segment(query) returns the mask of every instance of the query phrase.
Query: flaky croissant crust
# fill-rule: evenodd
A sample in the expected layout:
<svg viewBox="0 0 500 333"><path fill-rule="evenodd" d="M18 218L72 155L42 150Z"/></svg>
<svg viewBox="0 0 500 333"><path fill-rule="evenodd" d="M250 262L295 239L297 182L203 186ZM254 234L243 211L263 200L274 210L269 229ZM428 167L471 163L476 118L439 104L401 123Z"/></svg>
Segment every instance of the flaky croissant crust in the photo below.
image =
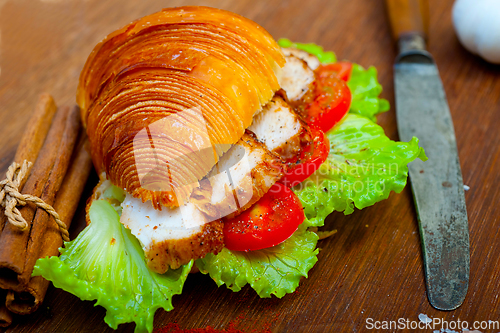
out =
<svg viewBox="0 0 500 333"><path fill-rule="evenodd" d="M120 186L136 197L151 201L156 208L163 206L176 207L189 194L196 183L206 175L224 152L241 137L252 121L252 117L268 102L279 88L279 72L284 63L284 58L278 45L264 29L250 20L226 11L205 7L181 7L167 9L140 19L110 34L93 49L80 76L77 98L90 141L93 161L99 173L104 171L115 185Z"/></svg>

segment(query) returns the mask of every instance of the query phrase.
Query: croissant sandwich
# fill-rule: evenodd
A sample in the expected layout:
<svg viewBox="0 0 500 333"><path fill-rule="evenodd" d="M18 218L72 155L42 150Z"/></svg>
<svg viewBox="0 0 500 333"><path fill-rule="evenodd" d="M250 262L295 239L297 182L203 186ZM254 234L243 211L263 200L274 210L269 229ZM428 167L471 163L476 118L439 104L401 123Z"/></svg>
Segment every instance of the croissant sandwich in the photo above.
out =
<svg viewBox="0 0 500 333"><path fill-rule="evenodd" d="M95 300L107 309L106 322L115 329L121 323L135 321L137 331L152 330L154 312L161 307L168 311L172 309L171 296L180 293L188 272L198 270L209 275L216 283L237 291L248 283L261 297L282 296L294 291L318 259L316 246L325 217L335 210L347 214L386 198L391 191L400 192L406 183L407 163L424 155L416 139L406 143L390 141L375 122L375 115L388 109L387 101L377 98L381 90L374 67L367 70L349 62L336 62L334 54L312 44L300 44L281 39L280 45L259 25L236 14L208 7L181 7L166 9L133 22L109 35L94 48L81 73L76 99L90 141L92 161L101 179L87 205L87 226L74 241L65 243L60 256L40 259L34 272L84 300Z"/></svg>

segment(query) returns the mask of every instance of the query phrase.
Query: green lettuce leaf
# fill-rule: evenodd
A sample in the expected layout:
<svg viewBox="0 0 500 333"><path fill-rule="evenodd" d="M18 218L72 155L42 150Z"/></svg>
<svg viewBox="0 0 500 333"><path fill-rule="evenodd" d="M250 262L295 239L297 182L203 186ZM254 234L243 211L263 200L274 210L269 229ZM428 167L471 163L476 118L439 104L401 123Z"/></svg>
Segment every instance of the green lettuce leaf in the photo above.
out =
<svg viewBox="0 0 500 333"><path fill-rule="evenodd" d="M377 71L375 67L369 67L366 71L362 66L353 63L351 76L347 84L351 91L352 95L352 101L349 112L354 114L358 114L366 117L375 122L376 122L375 116L378 114L389 110L390 106L387 100L378 97L382 91L382 87L377 79Z"/></svg>
<svg viewBox="0 0 500 333"><path fill-rule="evenodd" d="M65 290L77 296L83 300L97 300L96 305L100 305L106 308L105 322L115 330L120 323L136 322L136 332L152 331L154 314L159 307L168 311L173 309L171 300L173 295L181 293L184 282L193 264L193 261L176 270L170 270L161 275L149 270L145 262L143 251L137 239L119 221L119 215L107 200L97 200L92 203L89 214L91 222L73 241L65 242L64 247L60 249L60 257L54 256L37 260L32 276L40 275L53 282L54 286Z"/></svg>
<svg viewBox="0 0 500 333"><path fill-rule="evenodd" d="M277 42L281 47L288 48L294 48L302 50L311 54L315 55L321 63L326 64L331 63L335 63L337 60L334 52L330 51L324 51L322 47L316 44L312 43L300 43L292 42L288 39L282 38Z"/></svg>
<svg viewBox="0 0 500 333"><path fill-rule="evenodd" d="M311 226L319 226L323 225L325 217L334 211L343 212L347 215L354 211L354 207L361 209L387 198L392 190L398 194L406 186L408 171L407 164L417 158L427 160L424 150L418 146L418 139L414 137L409 143L392 141L384 134L383 128L364 117L350 113L343 122L327 133L330 144L330 152L326 162L311 176L293 189L303 204L305 214Z"/></svg>
<svg viewBox="0 0 500 333"><path fill-rule="evenodd" d="M270 248L248 252L232 251L225 248L217 255L209 254L204 258L196 260L196 264L202 273L207 274L220 286L224 284L233 291L237 292L248 283L257 293L261 297L268 297L274 295L281 299L285 294L295 291L299 284L301 277L307 277L309 271L317 261L318 250L316 246L318 236L313 232L307 230L306 225L303 224L289 239L278 245Z"/></svg>

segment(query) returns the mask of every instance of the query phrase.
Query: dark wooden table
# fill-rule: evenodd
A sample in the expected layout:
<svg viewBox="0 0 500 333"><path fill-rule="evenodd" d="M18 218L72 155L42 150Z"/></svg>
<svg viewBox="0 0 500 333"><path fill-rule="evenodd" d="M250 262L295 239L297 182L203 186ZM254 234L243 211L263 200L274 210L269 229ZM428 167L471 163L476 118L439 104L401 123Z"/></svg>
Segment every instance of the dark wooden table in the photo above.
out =
<svg viewBox="0 0 500 333"><path fill-rule="evenodd" d="M471 189L465 193L470 225L471 265L470 285L466 300L459 309L449 312L437 311L430 306L426 296L416 215L409 186L400 194L392 194L387 200L348 216L333 214L331 224L339 231L333 237L320 243L319 261L295 293L280 299L259 299L249 287L238 293L216 287L209 277L198 274L189 277L182 295L174 298L175 309L169 313L157 311L155 328L175 321L183 328L200 328L209 325L218 329L227 328L231 321L239 323L237 327L247 331L269 329L274 332L367 332L367 320L384 321L403 319L418 322L418 314L450 321L500 321L498 297L500 293L500 208L500 147L500 67L491 65L468 53L458 42L451 23L451 1L431 1L429 49L436 59L448 98L454 122L464 181ZM183 1L85 0L0 0L0 171L4 172L12 160L23 129L26 125L39 94L45 92L51 93L59 105L74 104L76 87L80 71L93 46L108 33L134 19L166 7L187 4ZM288 1L190 1L189 4L203 4L230 10L256 21L277 38L286 37L296 41L316 42L337 53L338 59L348 59L364 66L376 65L384 89L383 96L394 105L392 65L395 53L388 26L383 1L367 0L345 1L296 0ZM51 287L42 308L30 317L17 317L8 332L65 332L110 330L103 321L104 309ZM394 109L377 118L390 138L398 140ZM83 225L83 213L80 208L75 225ZM120 331L134 331L132 324L119 326ZM500 332L499 328L482 332Z"/></svg>

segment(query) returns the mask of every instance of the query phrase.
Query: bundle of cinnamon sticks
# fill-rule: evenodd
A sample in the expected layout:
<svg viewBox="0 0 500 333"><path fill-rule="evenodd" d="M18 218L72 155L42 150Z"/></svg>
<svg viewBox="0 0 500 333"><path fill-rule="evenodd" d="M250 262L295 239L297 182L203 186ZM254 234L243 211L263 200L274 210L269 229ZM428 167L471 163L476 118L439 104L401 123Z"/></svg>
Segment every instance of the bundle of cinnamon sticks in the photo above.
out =
<svg viewBox="0 0 500 333"><path fill-rule="evenodd" d="M78 106L57 108L52 97L46 94L41 96L22 138L15 156L15 162L22 164L26 160L32 163L23 182L19 186L19 193L29 194L40 198L47 204L53 207L63 222L69 227L92 167L87 138L82 128ZM41 277L30 277L36 260L43 257L58 255L63 242L60 229L54 220L45 210L28 203L18 210L27 223L27 228L23 230L8 221L1 207L0 212L0 327L11 325L13 313L25 315L34 312L40 305L44 298L49 282Z"/></svg>

